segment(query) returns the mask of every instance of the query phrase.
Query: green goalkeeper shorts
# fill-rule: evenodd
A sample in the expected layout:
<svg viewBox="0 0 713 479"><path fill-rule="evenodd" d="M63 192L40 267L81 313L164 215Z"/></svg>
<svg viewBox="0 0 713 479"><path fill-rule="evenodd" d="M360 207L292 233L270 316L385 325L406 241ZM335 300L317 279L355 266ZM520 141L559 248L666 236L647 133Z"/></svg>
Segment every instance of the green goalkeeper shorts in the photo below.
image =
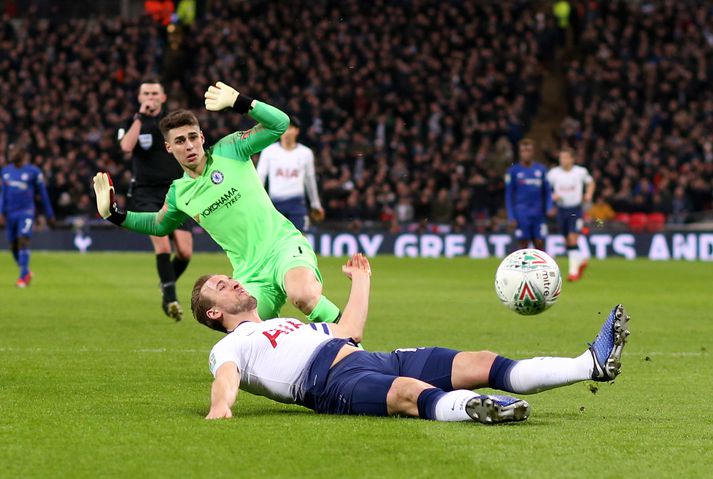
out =
<svg viewBox="0 0 713 479"><path fill-rule="evenodd" d="M317 279L321 284L322 278L317 265L317 258L308 241L304 237L300 236L283 242L264 264L259 274L245 280L241 282L248 292L257 299L258 313L261 319L265 320L279 317L279 313L287 298L284 281L286 273L293 268L305 267L313 271Z"/></svg>

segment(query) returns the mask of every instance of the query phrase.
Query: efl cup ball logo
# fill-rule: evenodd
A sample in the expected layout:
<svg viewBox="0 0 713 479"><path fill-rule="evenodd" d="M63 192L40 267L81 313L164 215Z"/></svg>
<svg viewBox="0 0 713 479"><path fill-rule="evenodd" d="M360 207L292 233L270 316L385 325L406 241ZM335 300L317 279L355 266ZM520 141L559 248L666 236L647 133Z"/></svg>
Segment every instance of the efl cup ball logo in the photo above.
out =
<svg viewBox="0 0 713 479"><path fill-rule="evenodd" d="M211 173L211 181L215 184L217 185L223 182L224 178L224 176L221 171L216 170Z"/></svg>

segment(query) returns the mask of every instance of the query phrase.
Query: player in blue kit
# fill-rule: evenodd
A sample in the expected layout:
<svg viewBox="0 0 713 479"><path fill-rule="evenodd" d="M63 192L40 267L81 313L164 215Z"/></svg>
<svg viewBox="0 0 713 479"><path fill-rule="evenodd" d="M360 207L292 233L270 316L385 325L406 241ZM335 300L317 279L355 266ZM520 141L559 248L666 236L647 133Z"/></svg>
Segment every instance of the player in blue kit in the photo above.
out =
<svg viewBox="0 0 713 479"><path fill-rule="evenodd" d="M25 159L28 155L24 148L18 145L10 145L8 154L11 164L3 168L0 172L0 186L2 190L0 197L0 225L6 222L8 242L11 246L11 251L20 271L16 286L22 288L28 286L33 275L29 269L30 257L29 247L35 215L35 194L40 194L48 223L54 224L54 214L45 185L41 170L32 164L25 164Z"/></svg>
<svg viewBox="0 0 713 479"><path fill-rule="evenodd" d="M546 217L552 206L551 190L546 177L548 169L543 165L534 161L534 143L531 139L525 138L519 142L520 161L508 169L505 178L506 190L506 206L509 221L515 225L515 236L518 241L519 249L528 248L530 240L537 249L544 250L544 239L547 233Z"/></svg>

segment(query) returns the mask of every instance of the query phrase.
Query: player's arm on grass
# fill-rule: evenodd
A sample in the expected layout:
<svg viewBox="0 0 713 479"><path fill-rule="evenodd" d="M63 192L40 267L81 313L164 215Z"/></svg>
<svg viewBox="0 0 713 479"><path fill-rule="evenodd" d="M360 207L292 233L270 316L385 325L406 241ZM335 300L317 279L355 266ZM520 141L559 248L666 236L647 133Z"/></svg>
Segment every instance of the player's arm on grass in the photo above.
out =
<svg viewBox="0 0 713 479"><path fill-rule="evenodd" d="M216 85L211 85L205 93L205 108L210 111L218 111L231 107L239 113L246 114L259 123L249 130L236 132L224 138L215 145L214 152L231 145L235 152L242 159L248 159L253 155L278 140L281 135L285 132L289 124L289 117L282 111L270 105L253 99L241 93L222 82L217 82Z"/></svg>
<svg viewBox="0 0 713 479"><path fill-rule="evenodd" d="M157 212L124 212L119 209L114 199L114 189L109 175L105 173L98 173L94 178L94 187L99 214L104 218L121 227L134 231L155 236L164 236L174 231L187 219L187 215L177 209L175 205L175 191L173 185L169 190L163 207Z"/></svg>
<svg viewBox="0 0 713 479"><path fill-rule="evenodd" d="M232 418L232 413L231 408L235 402L239 389L240 377L237 366L234 362L229 361L224 363L218 367L211 389L211 407L206 419L215 419Z"/></svg>
<svg viewBox="0 0 713 479"><path fill-rule="evenodd" d="M370 265L366 257L359 253L354 255L342 268L344 273L352 282L350 294L339 323L329 325L332 332L333 336L340 338L350 338L359 344L363 338L365 325L367 320L370 289L370 284L371 270Z"/></svg>

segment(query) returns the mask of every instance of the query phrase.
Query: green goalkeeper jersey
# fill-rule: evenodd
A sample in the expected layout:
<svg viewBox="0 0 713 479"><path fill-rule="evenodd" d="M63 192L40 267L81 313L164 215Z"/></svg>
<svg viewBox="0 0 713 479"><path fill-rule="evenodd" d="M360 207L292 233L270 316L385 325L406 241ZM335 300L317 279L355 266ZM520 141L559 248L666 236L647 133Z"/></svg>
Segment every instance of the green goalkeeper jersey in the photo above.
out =
<svg viewBox="0 0 713 479"><path fill-rule="evenodd" d="M301 238L301 234L292 223L275 209L251 161L251 156L273 143L283 134L289 124L289 118L281 110L257 101L249 115L260 123L248 131L233 133L223 138L216 144L206 150L207 162L201 175L194 179L186 173L180 178L173 181L167 194L165 206L159 213L146 213L128 212L122 227L138 232L160 236L170 233L190 217L206 230L220 247L226 252L233 267L233 277L242 281L258 276L261 270L278 254L280 243L291 238Z"/></svg>

